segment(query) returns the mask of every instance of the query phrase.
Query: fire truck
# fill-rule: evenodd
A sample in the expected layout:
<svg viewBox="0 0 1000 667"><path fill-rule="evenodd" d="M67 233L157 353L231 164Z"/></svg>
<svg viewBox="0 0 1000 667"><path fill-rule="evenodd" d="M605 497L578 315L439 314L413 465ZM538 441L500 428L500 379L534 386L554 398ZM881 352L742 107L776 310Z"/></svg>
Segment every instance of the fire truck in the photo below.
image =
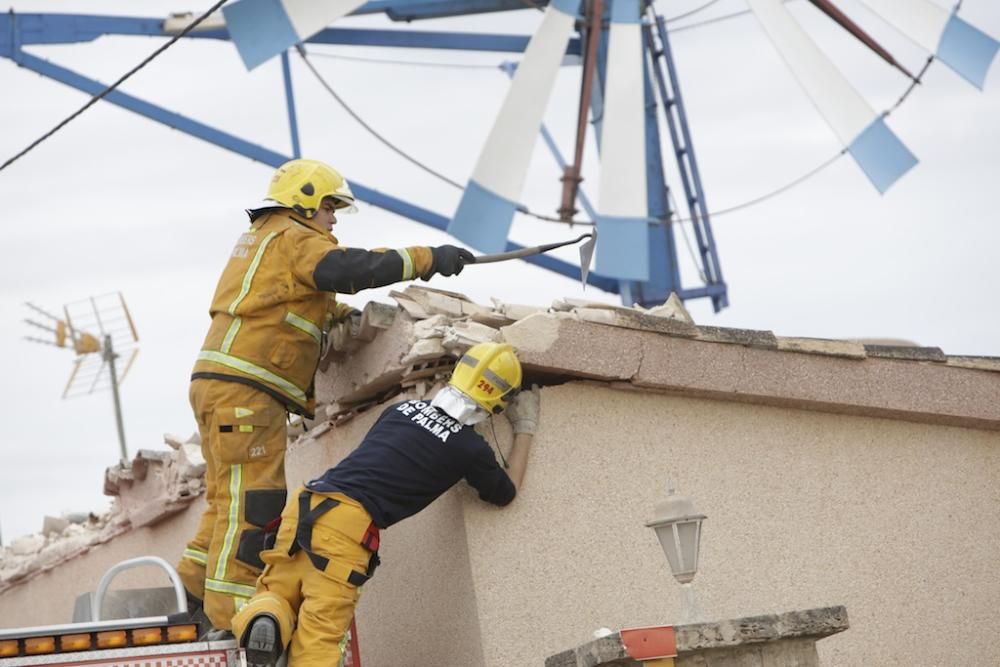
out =
<svg viewBox="0 0 1000 667"><path fill-rule="evenodd" d="M110 568L102 577L90 604L90 620L65 624L0 630L0 667L30 666L39 665L67 667L246 667L243 653L234 640L212 641L200 640L198 626L189 619L185 591L177 573L166 561L153 555L124 561ZM170 615L101 620L101 612L105 595L113 578L125 570L152 564L163 569L170 578L176 599L177 612ZM341 667L360 667L355 625L353 621Z"/></svg>

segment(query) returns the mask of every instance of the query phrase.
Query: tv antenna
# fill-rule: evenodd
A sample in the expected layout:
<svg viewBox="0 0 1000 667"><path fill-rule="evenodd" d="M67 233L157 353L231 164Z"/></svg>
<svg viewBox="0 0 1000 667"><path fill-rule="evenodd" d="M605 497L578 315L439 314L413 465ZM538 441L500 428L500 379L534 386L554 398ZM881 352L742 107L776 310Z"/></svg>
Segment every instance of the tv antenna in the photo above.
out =
<svg viewBox="0 0 1000 667"><path fill-rule="evenodd" d="M26 324L51 334L48 338L25 336L28 341L73 350L77 355L63 394L62 399L79 397L110 389L112 394L122 461L128 461L119 388L131 368L138 353L138 335L122 293L116 292L82 300L64 305L61 318L36 305L26 302L25 306L44 319L40 320L25 318ZM124 356L126 361L119 377L116 360Z"/></svg>

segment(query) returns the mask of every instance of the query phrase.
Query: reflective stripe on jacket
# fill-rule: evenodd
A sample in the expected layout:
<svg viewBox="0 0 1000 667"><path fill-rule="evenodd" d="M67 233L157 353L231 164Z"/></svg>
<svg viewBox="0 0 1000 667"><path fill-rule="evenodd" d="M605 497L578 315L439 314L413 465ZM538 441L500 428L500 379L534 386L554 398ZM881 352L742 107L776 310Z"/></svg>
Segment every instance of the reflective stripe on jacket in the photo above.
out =
<svg viewBox="0 0 1000 667"><path fill-rule="evenodd" d="M249 230L240 236L219 281L210 309L212 322L191 378L206 377L248 383L282 400L291 411L311 416L314 408L313 386L329 312L342 313L328 292L354 292L431 274L432 254L428 247L413 247L394 250L365 250L339 247L335 236L288 209L277 209L254 220Z"/></svg>

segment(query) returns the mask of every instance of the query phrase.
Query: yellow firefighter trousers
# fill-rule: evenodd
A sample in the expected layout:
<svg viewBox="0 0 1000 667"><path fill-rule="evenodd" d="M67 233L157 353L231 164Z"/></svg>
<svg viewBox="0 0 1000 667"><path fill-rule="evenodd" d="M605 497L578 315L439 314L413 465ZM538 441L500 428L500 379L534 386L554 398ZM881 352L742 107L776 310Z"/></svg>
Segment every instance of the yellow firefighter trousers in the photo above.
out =
<svg viewBox="0 0 1000 667"><path fill-rule="evenodd" d="M264 564L260 559L265 526L279 515L286 496L284 461L287 437L285 407L274 398L249 386L238 383L198 378L191 383L190 398L201 436L203 454L206 461L206 508L194 537L188 544L177 569L188 592L204 601L204 611L216 629L230 629L232 616L255 593L255 582Z"/></svg>
<svg viewBox="0 0 1000 667"><path fill-rule="evenodd" d="M282 515L281 526L273 549L264 552L263 559L267 565L257 584L257 593L239 612L233 620L233 634L241 640L255 617L268 614L278 623L282 645L289 651L288 667L329 667L339 664L344 652L344 639L352 621L361 589L347 582L350 571L365 573L372 553L360 544L372 518L357 501L339 493L311 494L310 509L327 497L341 502L319 517L314 524L311 543L313 553L330 560L325 570L318 570L302 548L290 556L288 552L295 539L299 515L299 496L304 486L291 493Z"/></svg>

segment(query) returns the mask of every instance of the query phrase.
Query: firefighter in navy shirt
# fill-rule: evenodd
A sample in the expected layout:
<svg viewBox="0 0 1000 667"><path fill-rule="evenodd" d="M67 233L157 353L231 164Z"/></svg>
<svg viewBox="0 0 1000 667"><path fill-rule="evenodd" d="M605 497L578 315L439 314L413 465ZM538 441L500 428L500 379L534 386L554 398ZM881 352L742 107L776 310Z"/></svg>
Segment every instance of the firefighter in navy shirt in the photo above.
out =
<svg viewBox="0 0 1000 667"><path fill-rule="evenodd" d="M448 385L430 401L410 400L389 406L380 416L358 447L336 466L292 493L283 512L274 547L261 555L266 567L257 584L257 594L233 617L233 632L245 650L249 667L272 667L286 648L289 652L289 667L326 667L339 664L361 586L371 577L378 562L379 531L417 513L462 479L476 489L481 499L502 507L512 502L524 477L529 446L537 426L539 407L538 391L519 392L523 372L511 345L486 343L473 346L459 361ZM472 428L475 423L505 410L515 435L507 471L499 466L489 444Z"/></svg>

